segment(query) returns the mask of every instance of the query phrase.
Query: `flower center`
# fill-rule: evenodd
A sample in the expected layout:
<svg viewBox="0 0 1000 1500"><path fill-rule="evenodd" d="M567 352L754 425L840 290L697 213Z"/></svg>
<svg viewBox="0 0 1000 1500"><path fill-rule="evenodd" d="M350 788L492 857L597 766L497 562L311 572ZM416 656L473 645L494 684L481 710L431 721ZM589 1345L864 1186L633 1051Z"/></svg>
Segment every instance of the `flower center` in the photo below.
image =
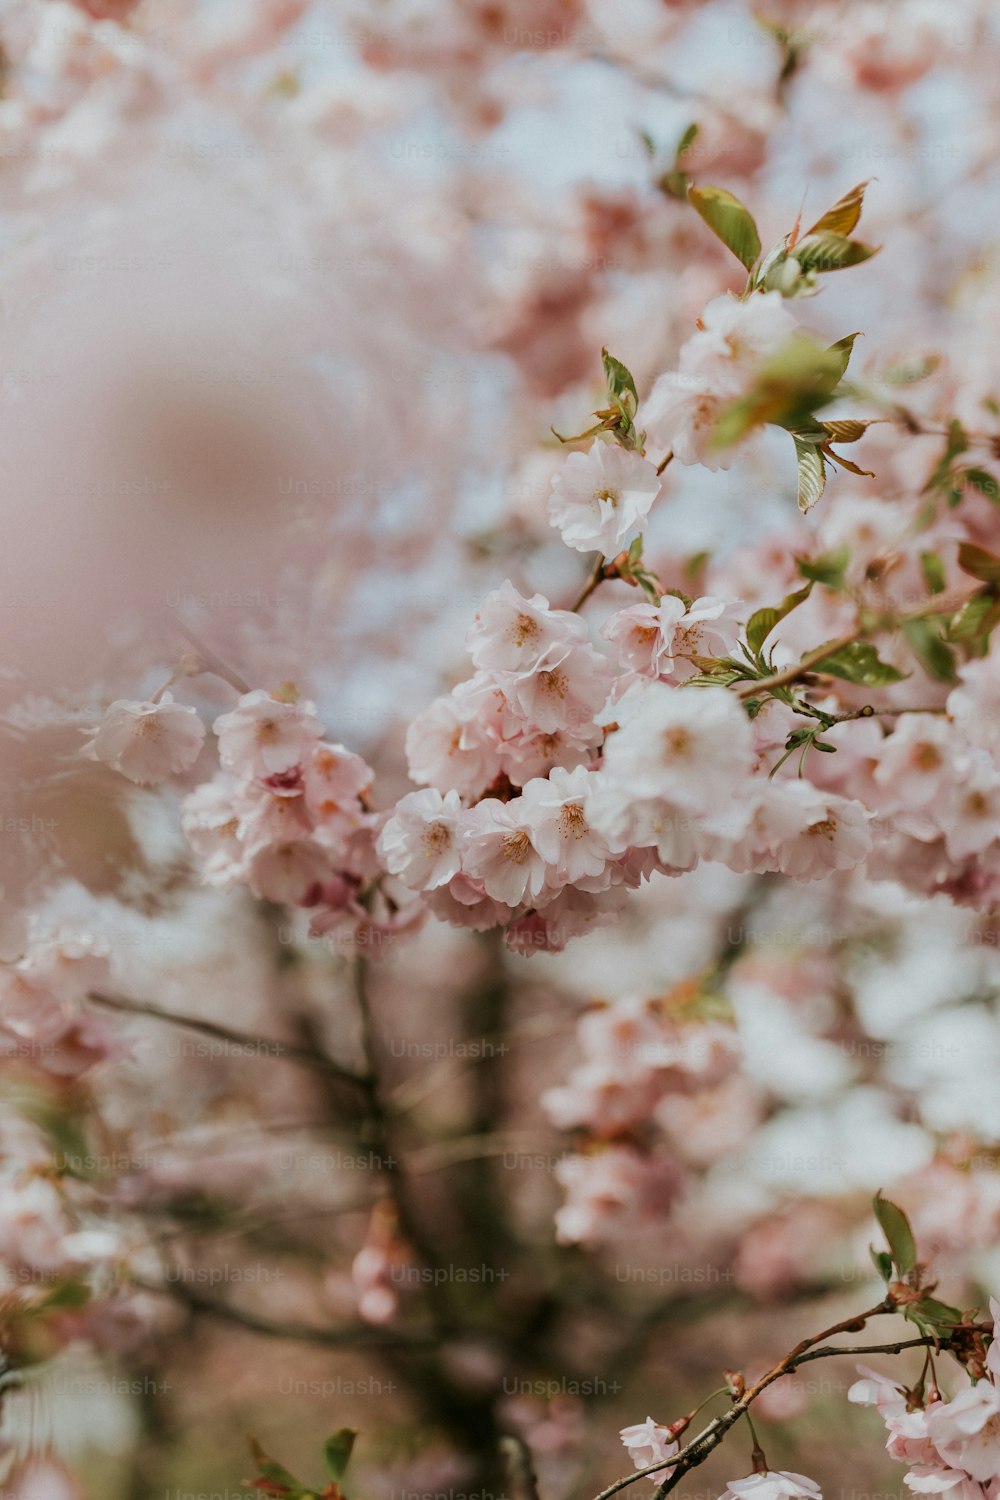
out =
<svg viewBox="0 0 1000 1500"><path fill-rule="evenodd" d="M921 771L929 772L938 768L942 762L940 751L934 744L927 742L920 742L914 748L912 758L914 766Z"/></svg>
<svg viewBox="0 0 1000 1500"><path fill-rule="evenodd" d="M503 836L501 840L501 846L503 857L519 864L523 863L527 856L530 846L530 841L526 832L519 831L515 833Z"/></svg>
<svg viewBox="0 0 1000 1500"><path fill-rule="evenodd" d="M829 817L808 826L807 832L810 836L823 837L831 842L837 830L837 825L835 820Z"/></svg>
<svg viewBox="0 0 1000 1500"><path fill-rule="evenodd" d="M568 680L566 674L563 670L557 668L550 670L545 670L539 673L539 685L545 694L552 697L565 698L568 685Z"/></svg>
<svg viewBox="0 0 1000 1500"><path fill-rule="evenodd" d="M532 617L524 613L519 613L516 617L511 628L510 635L513 642L518 648L522 648L527 644L535 644L542 634L539 625Z"/></svg>
<svg viewBox="0 0 1000 1500"><path fill-rule="evenodd" d="M422 844L425 855L430 858L440 854L450 846L451 840L451 832L447 824L440 822L435 822L427 827L423 835Z"/></svg>
<svg viewBox="0 0 1000 1500"><path fill-rule="evenodd" d="M561 835L566 839L572 838L579 841L589 830L581 804L571 804L564 805L559 814L558 823Z"/></svg>
<svg viewBox="0 0 1000 1500"><path fill-rule="evenodd" d="M672 648L675 654L682 655L696 654L701 647L702 627L697 624L690 624L679 628L675 631Z"/></svg>
<svg viewBox="0 0 1000 1500"><path fill-rule="evenodd" d="M692 748L692 739L688 730L682 726L676 726L664 731L663 738L664 755L667 760L688 755Z"/></svg>
<svg viewBox="0 0 1000 1500"><path fill-rule="evenodd" d="M616 508L621 498L620 490L609 486L602 489L595 490L594 497L598 502L605 501L613 508Z"/></svg>

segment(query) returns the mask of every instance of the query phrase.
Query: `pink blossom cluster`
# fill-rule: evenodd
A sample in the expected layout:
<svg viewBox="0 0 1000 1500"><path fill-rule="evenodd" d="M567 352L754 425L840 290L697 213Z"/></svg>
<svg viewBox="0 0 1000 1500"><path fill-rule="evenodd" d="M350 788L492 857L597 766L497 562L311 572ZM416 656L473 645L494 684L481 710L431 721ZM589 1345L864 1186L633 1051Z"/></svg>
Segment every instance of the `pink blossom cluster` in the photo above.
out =
<svg viewBox="0 0 1000 1500"><path fill-rule="evenodd" d="M374 819L366 804L373 773L360 757L324 738L323 727L311 702L283 702L260 689L244 694L235 709L214 721L221 772L186 797L182 824L201 861L204 880L220 887L246 884L256 897L311 911L311 930L337 941L363 933L374 942L377 932L387 936L394 927L393 912L371 910L363 904L379 871L372 847Z"/></svg>
<svg viewBox="0 0 1000 1500"><path fill-rule="evenodd" d="M0 1057L13 1069L58 1081L77 1080L97 1064L120 1053L120 1047L107 1024L82 1004L87 993L107 980L108 964L106 947L98 941L76 934L67 937L32 941L25 955L16 962L0 965Z"/></svg>
<svg viewBox="0 0 1000 1500"><path fill-rule="evenodd" d="M584 1133L583 1148L559 1161L555 1174L567 1195L556 1215L557 1237L564 1243L598 1244L612 1232L665 1219L686 1185L686 1174L677 1152L649 1145L649 1126L670 1096L694 1096L717 1087L736 1068L737 1054L732 1028L716 1022L672 1017L668 1005L630 997L586 1011L576 1030L583 1058L564 1084L545 1091L540 1102L556 1127Z"/></svg>
<svg viewBox="0 0 1000 1500"><path fill-rule="evenodd" d="M676 874L692 868L703 855L742 870L778 870L806 881L860 864L872 847L867 814L860 804L805 782L755 776L754 728L733 692L714 686L682 686L703 661L737 642L736 604L706 597L689 606L669 595L657 606L633 606L612 617L603 628L621 667L596 651L583 621L537 595L526 599L508 582L488 596L469 635L469 649L477 673L416 718L406 738L411 775L431 789L404 797L383 825L377 845L389 871L449 921L475 928L504 924L512 948L555 948L618 911L623 891L657 871Z"/></svg>
<svg viewBox="0 0 1000 1500"><path fill-rule="evenodd" d="M926 1398L884 1375L860 1366L863 1378L851 1387L847 1397L854 1403L876 1407L888 1430L887 1450L892 1457L910 1466L903 1480L914 1494L947 1494L957 1500L995 1500L1000 1490L1000 1344L996 1341L1000 1326L1000 1303L991 1298L990 1307L995 1329L983 1365L977 1367L972 1382L947 1400L934 1385Z"/></svg>

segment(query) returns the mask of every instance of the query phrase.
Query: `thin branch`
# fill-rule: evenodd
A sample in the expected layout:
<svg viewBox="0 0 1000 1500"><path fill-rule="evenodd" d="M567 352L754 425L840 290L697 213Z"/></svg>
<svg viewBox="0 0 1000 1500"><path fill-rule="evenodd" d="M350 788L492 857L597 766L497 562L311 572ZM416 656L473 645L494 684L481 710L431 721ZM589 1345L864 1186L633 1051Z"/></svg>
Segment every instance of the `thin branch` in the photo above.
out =
<svg viewBox="0 0 1000 1500"><path fill-rule="evenodd" d="M279 1323L206 1295L185 1282L178 1281L166 1285L135 1278L131 1284L150 1293L179 1300L193 1312L212 1316L262 1336L299 1342L331 1348L425 1349L434 1343L429 1336L404 1334L366 1323L349 1324L338 1328L325 1328L291 1322Z"/></svg>
<svg viewBox="0 0 1000 1500"><path fill-rule="evenodd" d="M361 1080L367 1103L367 1125L370 1132L372 1149L381 1163L401 1231L428 1268L437 1269L440 1260L425 1235L411 1202L408 1180L393 1145L390 1127L390 1113L384 1101L379 1072L379 1044L368 992L368 966L365 958L360 956L355 960L353 972L355 996L361 1024L361 1038L366 1070ZM435 1279L428 1287L428 1295L436 1304L440 1332L448 1319L442 1316L445 1310L438 1283Z"/></svg>
<svg viewBox="0 0 1000 1500"><path fill-rule="evenodd" d="M202 667L207 673L217 676L231 686L242 695L251 691L250 685L238 674L230 668L186 625L182 621L176 620L176 627L196 649Z"/></svg>
<svg viewBox="0 0 1000 1500"><path fill-rule="evenodd" d="M570 612L578 612L596 589L605 578L606 557L600 554L588 579L575 601L570 607Z"/></svg>
<svg viewBox="0 0 1000 1500"><path fill-rule="evenodd" d="M317 1069L357 1088L366 1088L366 1081L362 1076L338 1064L323 1054L305 1047L238 1031L204 1019L164 1010L144 1002L92 990L86 997L93 1004L110 1011L165 1022L261 1056L268 1056Z"/></svg>
<svg viewBox="0 0 1000 1500"><path fill-rule="evenodd" d="M669 1469L669 1475L659 1487L656 1500L660 1500L675 1487L689 1470L703 1462L759 1395L773 1383L810 1360L835 1356L901 1352L905 1349L919 1347L949 1348L954 1336L924 1337L885 1344L862 1346L826 1346L824 1341L837 1333L853 1331L864 1326L871 1317L895 1311L893 1304L881 1303L877 1307L844 1320L800 1343L752 1386L725 1412L711 1422L673 1456L625 1475L599 1493L594 1500L606 1500L638 1480ZM962 1331L992 1332L992 1324L967 1325Z"/></svg>
<svg viewBox="0 0 1000 1500"><path fill-rule="evenodd" d="M852 632L820 647L809 653L798 662L790 665L766 678L747 681L737 691L740 698L745 699L757 696L761 692L772 691L776 688L784 687L793 682L831 655L857 642L865 634L859 628Z"/></svg>

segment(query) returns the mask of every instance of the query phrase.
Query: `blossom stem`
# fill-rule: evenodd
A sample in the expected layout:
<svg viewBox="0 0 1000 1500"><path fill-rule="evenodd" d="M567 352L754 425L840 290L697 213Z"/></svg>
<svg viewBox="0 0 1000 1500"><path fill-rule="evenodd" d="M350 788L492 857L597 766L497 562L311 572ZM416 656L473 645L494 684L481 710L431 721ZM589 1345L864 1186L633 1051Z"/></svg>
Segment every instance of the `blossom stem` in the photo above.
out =
<svg viewBox="0 0 1000 1500"><path fill-rule="evenodd" d="M649 1474L669 1470L669 1474L657 1491L656 1500L661 1500L681 1479L688 1470L702 1464L755 1399L774 1382L793 1371L798 1364L803 1363L814 1349L838 1333L851 1332L864 1328L869 1318L895 1311L895 1303L888 1297L875 1307L842 1320L819 1333L802 1341L756 1382L724 1413L715 1419L676 1454L624 1476L599 1493L594 1500L610 1500L611 1496ZM832 1348L812 1353L813 1358L860 1352L878 1352ZM923 1346L929 1343L931 1339L920 1339L912 1342ZM943 1338L938 1341L942 1346L948 1342Z"/></svg>
<svg viewBox="0 0 1000 1500"><path fill-rule="evenodd" d="M606 557L601 553L588 579L576 600L570 607L570 612L577 613L587 600L605 578Z"/></svg>
<svg viewBox="0 0 1000 1500"><path fill-rule="evenodd" d="M238 674L231 669L184 624L177 621L178 628L194 647L198 654L200 666L202 670L218 677L226 682L242 695L251 691L250 685Z"/></svg>

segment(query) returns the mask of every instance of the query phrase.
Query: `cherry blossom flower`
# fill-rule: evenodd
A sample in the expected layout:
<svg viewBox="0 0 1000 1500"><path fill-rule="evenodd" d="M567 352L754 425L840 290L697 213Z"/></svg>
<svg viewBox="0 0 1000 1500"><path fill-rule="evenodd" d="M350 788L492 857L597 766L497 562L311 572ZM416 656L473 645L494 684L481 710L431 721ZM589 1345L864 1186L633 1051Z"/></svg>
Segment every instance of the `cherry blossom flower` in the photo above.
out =
<svg viewBox="0 0 1000 1500"><path fill-rule="evenodd" d="M329 853L312 839L304 838L288 842L266 843L248 858L243 879L258 898L289 905L313 904L314 893L334 874Z"/></svg>
<svg viewBox="0 0 1000 1500"><path fill-rule="evenodd" d="M537 594L529 599L522 596L508 579L501 586L487 595L469 632L467 645L474 667L484 671L521 673L533 671L556 648L585 643L589 635L585 622L569 611L551 609L546 598Z"/></svg>
<svg viewBox="0 0 1000 1500"><path fill-rule="evenodd" d="M608 661L588 644L569 648L555 647L544 656L532 672L522 675L504 677L501 685L506 698L516 713L535 730L549 733L565 730L584 732L591 726L607 701L613 676Z"/></svg>
<svg viewBox="0 0 1000 1500"><path fill-rule="evenodd" d="M933 715L913 714L903 718L885 742L874 777L891 807L919 809L937 799L950 784L954 774L955 739L953 730L945 721Z"/></svg>
<svg viewBox="0 0 1000 1500"><path fill-rule="evenodd" d="M873 847L868 813L861 803L818 789L809 782L795 778L755 779L751 794L736 815L732 837L723 836L709 842L707 850L737 870L778 871L800 880L818 880L834 870L850 869L865 859Z"/></svg>
<svg viewBox="0 0 1000 1500"><path fill-rule="evenodd" d="M481 678L462 684L449 696L439 698L411 721L406 734L406 754L411 778L419 784L427 784L442 792L453 790L470 799L479 795L495 780L501 769L502 721L508 709L503 693L492 680Z"/></svg>
<svg viewBox="0 0 1000 1500"><path fill-rule="evenodd" d="M678 369L660 375L641 411L651 440L672 451L683 464L699 464L712 470L729 468L733 454L716 443L716 429L723 407L748 390L758 364L787 341L797 327L780 292L758 293L743 301L727 295L709 303L701 316L699 328L680 350Z"/></svg>
<svg viewBox="0 0 1000 1500"><path fill-rule="evenodd" d="M513 785L523 787L530 779L548 776L555 767L572 770L592 762L602 735L599 727L592 723L546 731L525 730L503 741L500 750L500 766Z"/></svg>
<svg viewBox="0 0 1000 1500"><path fill-rule="evenodd" d="M303 771L303 787L306 804L314 819L327 825L345 817L349 827L356 813L360 799L364 797L372 785L374 773L362 758L346 749L343 745L322 742L315 747L305 763Z"/></svg>
<svg viewBox="0 0 1000 1500"><path fill-rule="evenodd" d="M236 785L232 778L219 776L211 781L202 783L184 800L182 826L189 842L202 861L201 874L206 883L222 886L232 885L242 877L244 851L239 836L241 817L235 802Z"/></svg>
<svg viewBox="0 0 1000 1500"><path fill-rule="evenodd" d="M305 801L303 780L297 768L295 773L242 783L235 789L234 804L238 817L238 836L244 851L251 852L278 843L286 843L310 837L313 830L313 822Z"/></svg>
<svg viewBox="0 0 1000 1500"><path fill-rule="evenodd" d="M676 689L657 683L635 683L617 707L620 728L608 739L604 754L604 771L609 783L620 789L622 797L663 798L690 813L708 812L735 798L748 771L753 737L749 721L733 694L721 688Z"/></svg>
<svg viewBox="0 0 1000 1500"><path fill-rule="evenodd" d="M559 529L565 545L582 552L596 551L612 556L624 549L645 520L661 490L661 482L653 464L636 453L597 438L587 453L571 452L554 477L549 504L550 521Z"/></svg>
<svg viewBox="0 0 1000 1500"><path fill-rule="evenodd" d="M859 1365L858 1368L863 1377L848 1389L848 1400L855 1404L875 1406L888 1429L887 1450L893 1458L911 1465L938 1463L939 1456L929 1435L927 1424L927 1411L921 1408L910 1409L904 1387L888 1377Z"/></svg>
<svg viewBox="0 0 1000 1500"><path fill-rule="evenodd" d="M613 1145L586 1155L572 1155L561 1158L556 1166L555 1175L568 1194L556 1214L556 1232L559 1243L597 1245L622 1227L638 1227L653 1217L663 1217L682 1192L685 1180L683 1170L672 1156L647 1157L630 1146Z"/></svg>
<svg viewBox="0 0 1000 1500"><path fill-rule="evenodd" d="M947 707L949 716L960 728L971 743L989 752L996 746L998 728L1000 724L1000 657L992 652L987 656L967 662L958 667L959 684L948 694Z"/></svg>
<svg viewBox="0 0 1000 1500"><path fill-rule="evenodd" d="M616 659L625 668L649 677L666 677L674 666L671 650L674 627L686 611L683 601L674 595L665 595L658 606L651 603L637 604L616 612L602 626L601 635L612 644Z"/></svg>
<svg viewBox="0 0 1000 1500"><path fill-rule="evenodd" d="M645 1422L621 1429L620 1437L636 1469L644 1469L655 1463L660 1463L680 1450L676 1439L672 1438L667 1428L657 1425L650 1416ZM668 1467L658 1471L651 1478L657 1487L674 1471Z"/></svg>
<svg viewBox="0 0 1000 1500"><path fill-rule="evenodd" d="M914 1467L904 1477L904 1482L911 1491L918 1494L946 1494L953 1500L985 1500L993 1486L987 1487L978 1482L962 1471L944 1467L938 1463Z"/></svg>
<svg viewBox="0 0 1000 1500"><path fill-rule="evenodd" d="M980 1380L948 1401L934 1404L928 1412L927 1427L930 1438L946 1463L967 1472L974 1479L985 1482L1000 1476L1000 1389L987 1380Z"/></svg>
<svg viewBox="0 0 1000 1500"><path fill-rule="evenodd" d="M982 853L1000 837L1000 775L991 758L982 753L968 757L960 773L949 787L942 806L933 810L944 831L945 844L950 858L957 861Z"/></svg>
<svg viewBox="0 0 1000 1500"><path fill-rule="evenodd" d="M261 688L242 695L236 709L217 718L213 727L218 739L219 757L223 768L242 776L268 777L288 771L303 762L324 732L313 705L308 702L288 703L275 699Z"/></svg>
<svg viewBox="0 0 1000 1500"><path fill-rule="evenodd" d="M555 766L547 779L532 779L523 789L519 805L522 815L530 820L534 845L549 867L548 882L575 884L586 877L601 875L610 858L610 851L604 837L589 825L587 813L597 775L581 767L571 772Z"/></svg>
<svg viewBox="0 0 1000 1500"><path fill-rule="evenodd" d="M103 762L138 785L154 785L171 776L191 769L199 757L205 736L205 729L194 707L175 703L170 692L164 692L158 702L118 700L109 707L100 726L81 753L89 759Z"/></svg>
<svg viewBox="0 0 1000 1500"><path fill-rule="evenodd" d="M463 808L457 792L451 791L443 795L432 788L407 794L397 804L378 836L377 847L390 872L400 877L409 888L420 891L433 890L451 881L460 870L459 829Z"/></svg>
<svg viewBox="0 0 1000 1500"><path fill-rule="evenodd" d="M713 472L730 468L734 456L731 450L721 448L716 441L716 430L724 406L735 397L736 392L726 389L710 374L679 371L664 372L657 380L643 408L643 418L652 441L672 452L680 462L689 465L699 464Z"/></svg>
<svg viewBox="0 0 1000 1500"><path fill-rule="evenodd" d="M700 671L695 658L716 658L729 655L737 648L740 605L707 596L696 600L689 606L674 595L664 595L659 605L646 604L634 605L611 616L602 628L601 634L611 642L622 665L645 676L684 680Z"/></svg>
<svg viewBox="0 0 1000 1500"><path fill-rule="evenodd" d="M486 895L513 908L528 898L537 896L545 885L546 864L535 842L535 827L529 811L521 807L521 798L506 804L495 798L487 798L466 813L462 829L462 867L464 873L481 882Z"/></svg>
<svg viewBox="0 0 1000 1500"><path fill-rule="evenodd" d="M729 1481L719 1500L821 1500L821 1490L815 1482L803 1475L785 1471L768 1471L750 1475L743 1479Z"/></svg>

